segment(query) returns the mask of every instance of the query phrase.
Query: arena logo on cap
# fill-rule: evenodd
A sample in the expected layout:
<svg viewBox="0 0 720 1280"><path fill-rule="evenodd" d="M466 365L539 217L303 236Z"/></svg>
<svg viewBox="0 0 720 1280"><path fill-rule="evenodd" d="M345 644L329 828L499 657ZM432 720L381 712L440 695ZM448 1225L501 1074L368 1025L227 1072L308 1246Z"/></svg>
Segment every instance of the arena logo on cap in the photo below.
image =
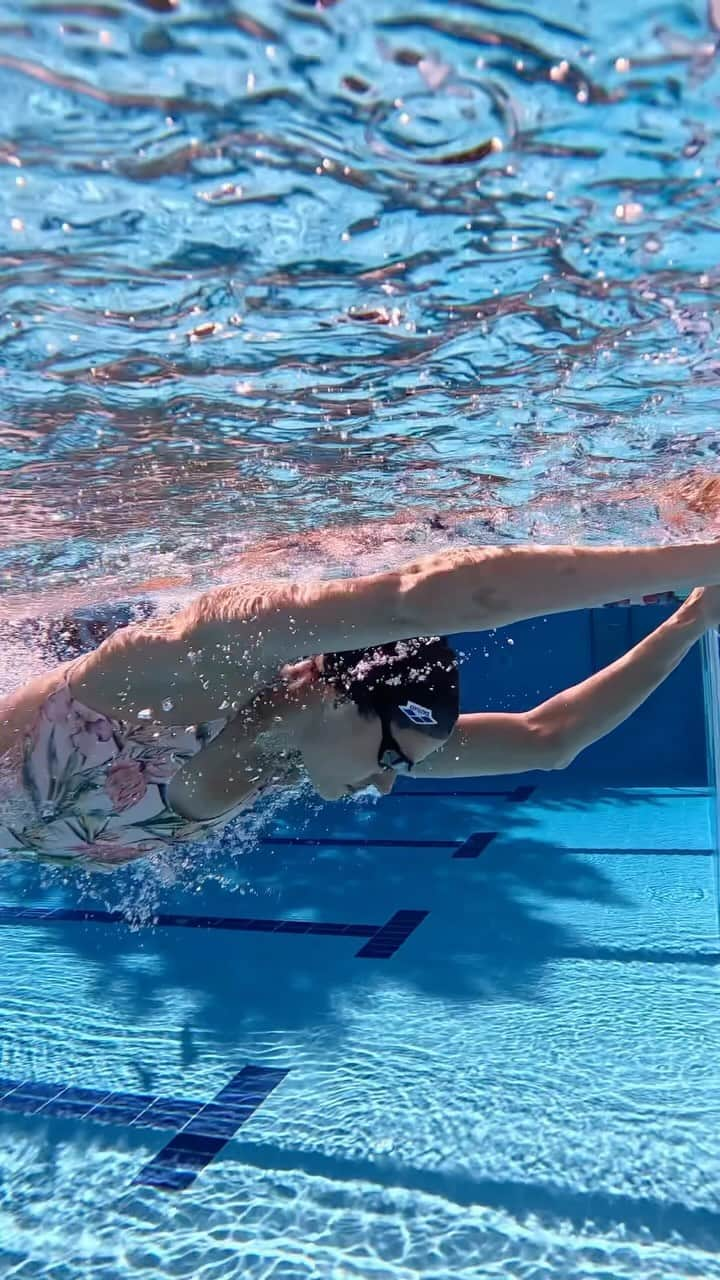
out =
<svg viewBox="0 0 720 1280"><path fill-rule="evenodd" d="M431 710L413 701L408 701L405 705L401 705L399 708L412 723L419 725L437 724L436 720L433 716Z"/></svg>

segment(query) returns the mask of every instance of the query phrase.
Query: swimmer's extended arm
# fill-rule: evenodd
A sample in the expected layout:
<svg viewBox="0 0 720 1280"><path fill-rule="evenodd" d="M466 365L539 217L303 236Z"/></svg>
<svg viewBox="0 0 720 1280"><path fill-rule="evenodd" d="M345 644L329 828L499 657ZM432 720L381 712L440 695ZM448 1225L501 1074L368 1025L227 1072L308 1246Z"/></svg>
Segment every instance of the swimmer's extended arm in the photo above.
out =
<svg viewBox="0 0 720 1280"><path fill-rule="evenodd" d="M76 696L93 706L130 719L149 706L160 716L156 703L164 699L173 705L167 714L191 722L216 716L238 696L245 702L249 686L259 687L274 677L280 664L314 653L364 647L407 637L489 629L534 616L599 605L610 601L663 590L691 590L695 582L711 583L720 579L720 541L660 547L486 547L452 550L431 555L393 571L355 578L262 583L211 588L172 618L164 635L151 624L126 629L128 634L113 636L87 658L72 685Z"/></svg>
<svg viewBox="0 0 720 1280"><path fill-rule="evenodd" d="M233 663L248 649L271 664L318 652L357 648L414 636L490 629L531 617L596 606L619 599L668 590L690 591L696 583L720 581L720 541L660 547L485 547L450 550L426 556L396 570L357 578L266 583L251 587L222 586L208 590L176 619L185 642L211 647L219 656L224 645Z"/></svg>
<svg viewBox="0 0 720 1280"><path fill-rule="evenodd" d="M717 624L719 587L697 591L667 620L618 660L572 688L565 690L528 712L520 714L473 714L461 716L448 744L415 767L414 774L419 777L445 777L476 776L564 768L585 748L610 732L630 716L665 679L709 627Z"/></svg>
<svg viewBox="0 0 720 1280"><path fill-rule="evenodd" d="M313 581L211 589L170 620L165 631L148 623L119 632L77 664L71 683L75 696L94 708L132 720L146 707L169 723L192 723L223 714L240 692L240 701L275 677L280 663L313 653L361 647L416 635L439 634L496 627L520 618L595 605L611 599L667 589L691 589L693 580L708 581L720 576L720 544L702 543L660 548L488 548L440 553L397 571L347 580ZM650 688L604 729L601 720L593 721L595 738L607 732L647 696ZM495 772L544 766L500 765ZM469 772L493 772L482 761Z"/></svg>
<svg viewBox="0 0 720 1280"><path fill-rule="evenodd" d="M546 546L466 548L430 555L399 571L405 612L413 618L418 635L481 630L507 625L528 618L603 605L610 602L665 591L689 592L697 583L710 584L720 581L720 541L653 547L596 547Z"/></svg>

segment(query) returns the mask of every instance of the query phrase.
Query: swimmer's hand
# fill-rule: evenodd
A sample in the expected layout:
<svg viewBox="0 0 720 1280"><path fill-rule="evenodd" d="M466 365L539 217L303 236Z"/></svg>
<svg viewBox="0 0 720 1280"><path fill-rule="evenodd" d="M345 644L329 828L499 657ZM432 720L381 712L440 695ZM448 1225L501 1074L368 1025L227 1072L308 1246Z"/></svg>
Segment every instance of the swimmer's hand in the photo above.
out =
<svg viewBox="0 0 720 1280"><path fill-rule="evenodd" d="M700 615L706 622L707 628L711 629L720 626L720 583L695 589L688 599L688 604L694 603Z"/></svg>
<svg viewBox="0 0 720 1280"><path fill-rule="evenodd" d="M292 663L287 663L281 669L281 675L287 694L300 694L316 683L319 677L321 668L317 659L311 658Z"/></svg>

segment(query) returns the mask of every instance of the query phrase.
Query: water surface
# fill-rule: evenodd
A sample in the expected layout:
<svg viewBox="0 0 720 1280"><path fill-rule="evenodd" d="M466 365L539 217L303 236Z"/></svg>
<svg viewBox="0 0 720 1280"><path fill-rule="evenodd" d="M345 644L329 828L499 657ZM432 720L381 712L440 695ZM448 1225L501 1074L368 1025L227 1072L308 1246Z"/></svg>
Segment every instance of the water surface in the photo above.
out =
<svg viewBox="0 0 720 1280"><path fill-rule="evenodd" d="M475 540L662 537L653 501L627 499L694 467L717 466L718 188L718 5L701 3L496 3L401 0L237 4L167 0L8 3L0 3L0 72L4 117L0 139L1 409L0 573L7 606L43 611L55 590L109 596L147 579L203 585L248 547L260 548L241 571L266 570L273 551L280 571L342 566L405 556L404 543L442 542L446 522ZM350 535L309 555L293 538L327 524ZM396 544L350 532L360 523L409 520Z"/></svg>

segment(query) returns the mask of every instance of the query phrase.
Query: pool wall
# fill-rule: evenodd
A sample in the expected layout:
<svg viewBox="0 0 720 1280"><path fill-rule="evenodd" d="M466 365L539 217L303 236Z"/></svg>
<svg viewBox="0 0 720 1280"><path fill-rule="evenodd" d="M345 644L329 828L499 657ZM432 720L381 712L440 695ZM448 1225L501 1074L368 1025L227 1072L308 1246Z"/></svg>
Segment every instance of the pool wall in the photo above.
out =
<svg viewBox="0 0 720 1280"><path fill-rule="evenodd" d="M720 846L718 840L720 829L720 657L718 633L708 634L704 637L702 648L706 743L707 747L707 772L713 800L710 808L713 844L715 851L715 898L718 915L718 926L720 930Z"/></svg>
<svg viewBox="0 0 720 1280"><path fill-rule="evenodd" d="M492 632L454 637L453 643L469 657L462 670L462 704L465 711L522 711L575 684L619 658L673 612L674 606L662 604L599 608L534 619ZM698 644L671 675L623 725L582 753L565 772L569 779L607 785L662 786L706 786L708 775L702 650ZM547 774L523 774L526 781L541 781ZM717 708L717 694L708 701Z"/></svg>

